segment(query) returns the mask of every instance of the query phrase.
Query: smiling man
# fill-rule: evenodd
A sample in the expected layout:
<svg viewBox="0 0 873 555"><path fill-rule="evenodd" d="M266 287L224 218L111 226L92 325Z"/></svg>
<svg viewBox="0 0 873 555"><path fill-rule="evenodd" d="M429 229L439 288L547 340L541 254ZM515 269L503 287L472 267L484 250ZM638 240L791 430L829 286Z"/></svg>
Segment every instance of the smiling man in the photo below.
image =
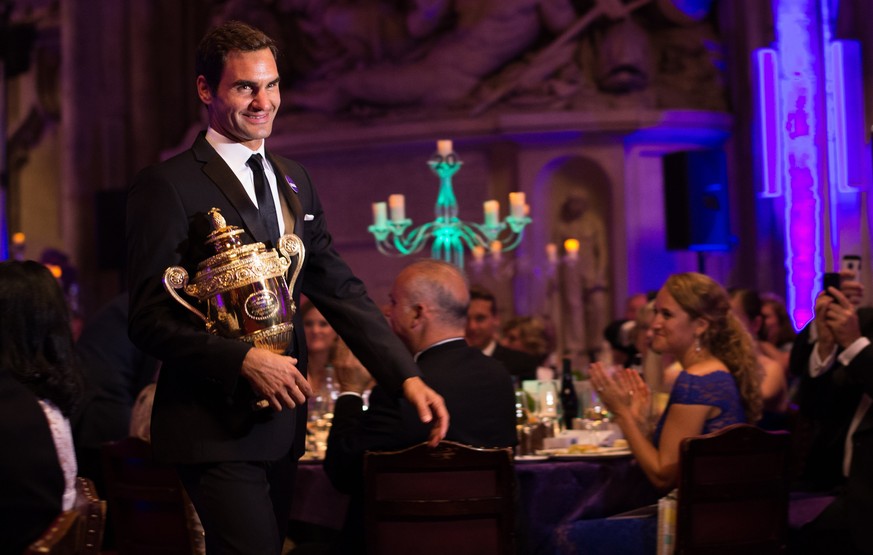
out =
<svg viewBox="0 0 873 555"><path fill-rule="evenodd" d="M200 263L215 253L206 241L211 229L207 211L217 207L228 224L243 229L242 243L262 242L272 249L281 235L293 233L303 240L307 262L292 292L296 305L302 290L391 395L404 395L423 422L430 423L430 441L435 443L446 434L449 419L442 398L425 385L409 353L393 333L359 281L333 249L319 199L306 170L297 163L269 152L265 146L281 101L274 41L258 30L238 22L229 22L211 31L199 44L196 61L196 92L208 111L209 126L188 151L138 173L128 195L128 246L131 304L128 334L138 347L163 361L154 402L152 421L152 438L156 459L174 464L203 522L208 553L279 554L288 517L296 463L305 446L306 401L313 391L306 379L306 346L299 314L295 318L295 342L283 355L208 333L203 322L179 306L161 286L164 269L178 265L194 276ZM255 411L251 406L259 398L268 401L270 409Z"/></svg>

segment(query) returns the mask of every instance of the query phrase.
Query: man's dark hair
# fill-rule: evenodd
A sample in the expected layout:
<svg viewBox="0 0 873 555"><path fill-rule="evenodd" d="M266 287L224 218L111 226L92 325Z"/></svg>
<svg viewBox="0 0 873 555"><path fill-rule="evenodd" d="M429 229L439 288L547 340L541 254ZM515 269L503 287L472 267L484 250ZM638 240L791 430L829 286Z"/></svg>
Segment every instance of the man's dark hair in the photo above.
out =
<svg viewBox="0 0 873 555"><path fill-rule="evenodd" d="M497 315L497 303L495 295L487 289L481 286L475 285L470 288L470 301L479 300L483 300L489 302L491 306L491 311L492 315Z"/></svg>
<svg viewBox="0 0 873 555"><path fill-rule="evenodd" d="M247 24L237 21L229 21L215 28L205 35L198 46L195 61L195 70L197 75L203 75L210 89L214 92L218 86L228 55L232 52L252 52L269 48L276 59L278 55L278 49L274 41L263 32Z"/></svg>

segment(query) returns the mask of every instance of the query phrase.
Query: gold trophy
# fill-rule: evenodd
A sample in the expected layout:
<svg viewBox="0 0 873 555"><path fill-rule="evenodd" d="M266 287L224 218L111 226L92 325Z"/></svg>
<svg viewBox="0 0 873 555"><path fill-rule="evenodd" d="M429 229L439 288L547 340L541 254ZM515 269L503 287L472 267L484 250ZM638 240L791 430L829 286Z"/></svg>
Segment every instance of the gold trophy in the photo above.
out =
<svg viewBox="0 0 873 555"><path fill-rule="evenodd" d="M212 208L209 213L213 230L205 243L213 245L217 253L199 264L196 276L190 285L188 272L178 265L166 268L162 280L165 288L175 300L204 321L207 331L227 338L238 339L283 355L293 340L293 319L296 309L291 293L304 262L304 248L302 240L292 233L279 237L278 246L281 258L274 249L266 250L264 243L242 244L238 236L245 232L241 228L227 225L218 208ZM205 315L178 294L176 289L182 289L189 296L206 305ZM293 259L297 260L290 279L286 284L285 277ZM267 400L256 402L258 408L267 407Z"/></svg>

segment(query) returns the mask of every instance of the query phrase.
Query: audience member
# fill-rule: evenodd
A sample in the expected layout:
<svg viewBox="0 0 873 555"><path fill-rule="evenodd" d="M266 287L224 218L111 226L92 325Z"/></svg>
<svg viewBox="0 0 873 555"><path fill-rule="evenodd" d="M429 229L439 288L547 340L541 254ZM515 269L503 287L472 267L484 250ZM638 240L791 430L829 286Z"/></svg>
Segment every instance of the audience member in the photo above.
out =
<svg viewBox="0 0 873 555"><path fill-rule="evenodd" d="M863 287L851 271L842 271L844 280L839 290L831 287L816 299L815 320L800 333L791 354L791 369L800 376L799 398L801 415L811 420L814 434L804 469L802 486L830 492L836 495L834 501L816 518L802 529L798 548L801 553L873 553L873 534L869 525L873 518L873 413L869 409L873 392L873 352L870 341L873 336L873 308L858 306L863 296Z"/></svg>
<svg viewBox="0 0 873 555"><path fill-rule="evenodd" d="M511 380L502 366L465 343L464 332L469 297L467 280L456 267L442 261L423 259L409 265L397 276L390 293L391 304L390 317L391 326L416 359L427 382L444 398L452 419L446 439L481 447L507 447L516 444L514 391ZM428 428L419 421L415 410L408 402L390 395L378 384L371 393L369 409L364 411L361 397L367 378L360 363L350 359L336 367L341 392L336 404L324 467L337 489L353 494L343 541L343 553L361 551L363 544L361 495L363 491L363 455L366 450L391 450L414 445L428 439Z"/></svg>
<svg viewBox="0 0 873 555"><path fill-rule="evenodd" d="M873 520L873 413L870 409L873 392L873 349L870 337L873 330L873 316L869 310L857 310L849 296L832 287L817 299L815 325L818 330L818 348L813 350L820 357L825 354L824 364L819 367L810 366L810 374L815 374L817 370L831 374L839 371L843 374L836 385L859 397L844 433L837 438L843 443L841 474L846 480L836 491L836 498L818 517L803 529L801 552L813 554L836 553L873 553L873 531L869 525Z"/></svg>
<svg viewBox="0 0 873 555"><path fill-rule="evenodd" d="M759 343L763 353L776 360L786 368L788 367L790 354L796 335L794 328L789 317L784 303L781 298L772 293L765 293L761 295L761 314L763 321L759 335Z"/></svg>
<svg viewBox="0 0 873 555"><path fill-rule="evenodd" d="M656 315L652 325L652 339L650 347L657 352L672 354L683 368L674 384L668 404L649 440L647 431L650 391L638 373L632 370L621 370L611 377L599 362L591 365L591 379L602 400L613 414L641 468L654 486L662 490L668 490L676 486L678 475L679 445L683 438L710 432L738 422L756 422L761 413L760 377L749 334L731 312L728 295L723 288L707 276L695 273L671 275L657 295L655 302Z"/></svg>
<svg viewBox="0 0 873 555"><path fill-rule="evenodd" d="M305 301L301 308L301 317L306 338L308 355L307 378L315 394L324 389L326 370L332 363L340 338L318 309L311 302Z"/></svg>
<svg viewBox="0 0 873 555"><path fill-rule="evenodd" d="M500 321L498 315L496 298L490 291L477 286L470 289L470 299L465 330L465 337L469 345L500 361L517 382L536 379L537 369L539 362L535 357L526 353L500 345L497 341L497 335L500 325Z"/></svg>
<svg viewBox="0 0 873 555"><path fill-rule="evenodd" d="M129 298L127 292L118 295L87 320L75 345L85 382L85 391L83 400L71 418L80 474L93 480L99 491L103 491L103 476L100 454L100 445L105 442L119 440L128 436L134 403L143 388L156 379L158 361L135 347L128 337L127 326Z"/></svg>
<svg viewBox="0 0 873 555"><path fill-rule="evenodd" d="M69 308L59 285L48 269L35 261L7 261L0 263L0 313L4 317L0 329L0 441L4 446L0 460L0 474L3 480L3 491L0 497L0 544L5 552L19 554L45 530L55 517L74 506L77 467L69 418L82 393L82 379L75 361Z"/></svg>
<svg viewBox="0 0 873 555"><path fill-rule="evenodd" d="M499 344L507 348L526 353L535 357L540 365L550 366L556 364L555 360L550 360L550 355L554 359L553 353L554 349L553 341L545 325L541 319L531 316L515 316L503 325Z"/></svg>
<svg viewBox="0 0 873 555"><path fill-rule="evenodd" d="M833 334L824 317L832 297L822 294L816 300L815 319L802 330L796 339L791 354L789 371L799 381L796 398L802 427L809 430L809 436L804 444L797 489L828 492L843 484L845 478L843 471L847 433L862 397L862 391L850 383L845 366L837 356L839 352ZM863 286L851 272L844 272L840 291L855 307L859 307L863 294ZM857 309L862 333L873 339L873 308L862 307Z"/></svg>
<svg viewBox="0 0 873 555"><path fill-rule="evenodd" d="M760 298L756 292L748 289L737 289L730 292L731 306L734 314L743 324L752 336L756 355L762 371L761 391L764 405L762 418L758 425L766 429L787 429L786 415L789 403L787 367L762 352L758 338L763 319L761 313L762 304Z"/></svg>

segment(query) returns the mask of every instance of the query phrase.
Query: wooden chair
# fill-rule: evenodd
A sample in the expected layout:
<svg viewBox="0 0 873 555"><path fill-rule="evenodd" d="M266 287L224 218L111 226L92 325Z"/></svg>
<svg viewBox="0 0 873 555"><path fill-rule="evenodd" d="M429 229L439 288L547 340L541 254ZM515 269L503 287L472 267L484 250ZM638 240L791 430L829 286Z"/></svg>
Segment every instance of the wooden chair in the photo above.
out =
<svg viewBox="0 0 873 555"><path fill-rule="evenodd" d="M99 498L92 480L79 476L76 483L77 497L75 508L80 514L83 526L83 532L79 552L83 555L99 555L101 552L105 527L106 512L107 506L106 501Z"/></svg>
<svg viewBox="0 0 873 555"><path fill-rule="evenodd" d="M155 554L174 555L193 555L202 547L202 534L190 524L189 512L193 510L173 467L157 463L153 460L151 445L137 438L132 437L104 444L101 449L108 494L109 509L115 533L116 547L119 555L151 555Z"/></svg>
<svg viewBox="0 0 873 555"><path fill-rule="evenodd" d="M788 503L790 434L786 432L766 432L752 425L736 424L706 435L688 438L682 441L680 449L680 471L677 503L675 541L677 554L705 553L709 555L734 554L782 553L786 550Z"/></svg>
<svg viewBox="0 0 873 555"><path fill-rule="evenodd" d="M92 481L83 477L77 477L76 487L77 497L74 508L60 514L37 540L26 549L25 555L41 554L58 555L98 555L101 551L103 532L105 520L106 502L98 498Z"/></svg>
<svg viewBox="0 0 873 555"><path fill-rule="evenodd" d="M366 540L369 555L407 553L419 555L439 554L509 554L515 552L515 479L511 449L480 449L444 440L435 449L422 444L397 452L369 452L365 454L364 465L365 490L364 501Z"/></svg>
<svg viewBox="0 0 873 555"><path fill-rule="evenodd" d="M49 526L38 539L33 542L27 549L24 555L80 555L82 540L84 534L84 523L80 514L76 509L71 509L60 514Z"/></svg>

